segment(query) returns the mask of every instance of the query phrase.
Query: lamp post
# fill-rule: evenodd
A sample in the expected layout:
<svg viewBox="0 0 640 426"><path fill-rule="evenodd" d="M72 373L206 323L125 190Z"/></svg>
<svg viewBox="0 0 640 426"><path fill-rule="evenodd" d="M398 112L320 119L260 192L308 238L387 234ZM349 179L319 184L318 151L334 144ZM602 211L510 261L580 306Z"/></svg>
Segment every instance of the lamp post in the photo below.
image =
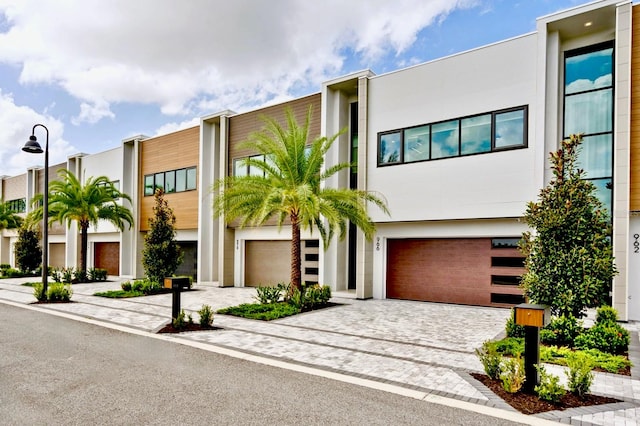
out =
<svg viewBox="0 0 640 426"><path fill-rule="evenodd" d="M43 200L43 240L42 263L42 278L43 294L47 294L48 274L48 203L49 171L48 158L49 132L47 127L41 124L37 124L33 126L32 133L22 150L29 153L40 154L44 152L44 179ZM46 141L44 151L39 144L35 135L35 131L36 127L41 127L45 129L46 133Z"/></svg>

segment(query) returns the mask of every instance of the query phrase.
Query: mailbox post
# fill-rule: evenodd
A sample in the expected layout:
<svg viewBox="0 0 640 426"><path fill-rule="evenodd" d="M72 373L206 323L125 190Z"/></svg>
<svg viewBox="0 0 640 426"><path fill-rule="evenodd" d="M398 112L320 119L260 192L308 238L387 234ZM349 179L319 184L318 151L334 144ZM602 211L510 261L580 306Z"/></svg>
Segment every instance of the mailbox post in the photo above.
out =
<svg viewBox="0 0 640 426"><path fill-rule="evenodd" d="M540 344L539 329L550 323L550 308L544 305L526 304L519 304L514 307L515 324L524 326L525 330L524 352L525 376L526 380L523 386L524 390L528 392L533 392L536 385L539 384L539 374L535 366L540 363Z"/></svg>
<svg viewBox="0 0 640 426"><path fill-rule="evenodd" d="M189 277L168 277L164 279L164 288L168 288L172 289L172 320L175 320L178 316L180 312L180 307L181 301L180 294L182 289L189 289Z"/></svg>

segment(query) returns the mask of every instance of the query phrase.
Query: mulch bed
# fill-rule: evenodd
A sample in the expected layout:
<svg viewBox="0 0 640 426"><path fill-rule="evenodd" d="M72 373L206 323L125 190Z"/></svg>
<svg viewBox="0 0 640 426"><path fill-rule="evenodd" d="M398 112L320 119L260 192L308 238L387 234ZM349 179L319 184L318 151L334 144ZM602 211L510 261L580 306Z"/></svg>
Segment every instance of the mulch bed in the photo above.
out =
<svg viewBox="0 0 640 426"><path fill-rule="evenodd" d="M588 406L621 402L620 400L613 398L587 394L582 399L570 393L566 393L558 403L553 403L542 400L536 395L522 392L512 393L508 393L503 389L501 381L492 379L483 374L471 373L474 378L482 383L494 393L514 408L524 414L535 414L549 411Z"/></svg>
<svg viewBox="0 0 640 426"><path fill-rule="evenodd" d="M169 323L159 330L157 333L177 333L189 331L197 331L214 330L218 330L222 329L221 327L209 326L202 326L199 324L194 323L192 324L186 323L183 328L178 329L174 327L172 323Z"/></svg>

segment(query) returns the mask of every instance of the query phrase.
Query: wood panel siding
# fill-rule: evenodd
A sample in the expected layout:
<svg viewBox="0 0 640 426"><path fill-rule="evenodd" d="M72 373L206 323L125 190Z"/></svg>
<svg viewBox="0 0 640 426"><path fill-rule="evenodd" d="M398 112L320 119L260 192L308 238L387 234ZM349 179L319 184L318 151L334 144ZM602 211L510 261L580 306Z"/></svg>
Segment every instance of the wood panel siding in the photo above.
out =
<svg viewBox="0 0 640 426"><path fill-rule="evenodd" d="M144 176L151 174L196 166L199 167L199 126L144 140L140 144L140 159L139 198L140 202L138 223L140 232L149 230L148 220L153 214L153 207L155 203L153 196L144 196ZM166 194L165 199L173 210L176 217L176 229L197 229L198 223L198 195L201 188L197 179L196 190Z"/></svg>
<svg viewBox="0 0 640 426"><path fill-rule="evenodd" d="M260 118L264 116L273 118L286 125L285 118L285 108L291 108L296 118L300 124L304 123L309 106L313 107L309 136L310 141L320 135L321 109L321 94L316 94L258 110L232 116L229 120L228 173L232 174L234 159L246 157L255 153L238 145L247 140L252 132L259 131L264 127L264 121Z"/></svg>
<svg viewBox="0 0 640 426"><path fill-rule="evenodd" d="M631 106L630 139L630 207L631 211L640 211L640 5L633 6L632 27L631 82Z"/></svg>

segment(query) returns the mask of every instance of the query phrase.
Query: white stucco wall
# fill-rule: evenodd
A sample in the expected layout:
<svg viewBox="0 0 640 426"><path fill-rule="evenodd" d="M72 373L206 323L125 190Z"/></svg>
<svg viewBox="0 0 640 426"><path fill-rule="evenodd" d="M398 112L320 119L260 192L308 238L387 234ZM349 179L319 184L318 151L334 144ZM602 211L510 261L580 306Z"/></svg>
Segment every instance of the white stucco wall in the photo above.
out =
<svg viewBox="0 0 640 426"><path fill-rule="evenodd" d="M373 209L371 213L374 220L379 222L504 217L516 217L522 214L526 202L535 198L537 191L534 178L536 141L535 126L537 35L531 34L397 72L371 78L369 85L369 98L368 189L382 194L387 200L392 216L388 217ZM515 107L528 105L528 148L515 150L381 167L377 167L377 135L381 132Z"/></svg>

